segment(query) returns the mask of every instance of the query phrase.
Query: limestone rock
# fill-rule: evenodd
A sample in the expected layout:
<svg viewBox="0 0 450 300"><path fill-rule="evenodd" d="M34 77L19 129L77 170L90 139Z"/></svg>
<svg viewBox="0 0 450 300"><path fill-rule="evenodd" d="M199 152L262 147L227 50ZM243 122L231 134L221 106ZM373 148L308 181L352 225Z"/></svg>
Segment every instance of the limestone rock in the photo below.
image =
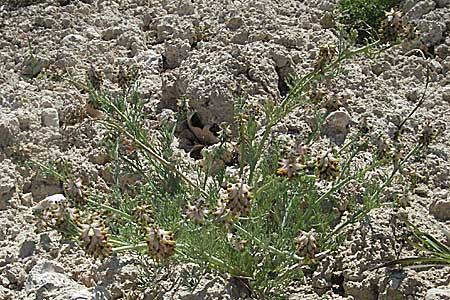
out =
<svg viewBox="0 0 450 300"><path fill-rule="evenodd" d="M450 220L450 200L436 200L431 204L429 209L431 214L437 218L444 221L449 220Z"/></svg>
<svg viewBox="0 0 450 300"><path fill-rule="evenodd" d="M20 124L17 118L2 114L1 116L0 114L0 148L12 145L16 139L17 134L20 132Z"/></svg>
<svg viewBox="0 0 450 300"><path fill-rule="evenodd" d="M63 268L55 263L48 261L44 261L36 264L29 273L25 287L26 291L30 294L35 294L37 299L53 299L57 300L70 299L76 300L89 299L92 297L92 293L83 286L70 279Z"/></svg>
<svg viewBox="0 0 450 300"><path fill-rule="evenodd" d="M21 258L25 258L33 255L36 249L36 244L35 242L30 240L27 240L22 243L22 244L19 251L19 257Z"/></svg>
<svg viewBox="0 0 450 300"><path fill-rule="evenodd" d="M56 109L52 108L46 108L42 110L42 116L41 114L42 120L42 125L46 127L50 127L57 128L59 127L59 119L58 112Z"/></svg>
<svg viewBox="0 0 450 300"><path fill-rule="evenodd" d="M15 191L16 183L16 179L15 168L10 160L5 160L0 163L0 210L7 208L8 202L13 195Z"/></svg>
<svg viewBox="0 0 450 300"><path fill-rule="evenodd" d="M329 114L325 121L323 129L323 133L328 137L332 139L339 145L343 143L346 137L349 132L349 126L351 123L351 117L346 111L340 110L341 111L336 111Z"/></svg>
<svg viewBox="0 0 450 300"><path fill-rule="evenodd" d="M450 300L450 288L445 289L439 288L432 288L427 291L425 298L425 300Z"/></svg>

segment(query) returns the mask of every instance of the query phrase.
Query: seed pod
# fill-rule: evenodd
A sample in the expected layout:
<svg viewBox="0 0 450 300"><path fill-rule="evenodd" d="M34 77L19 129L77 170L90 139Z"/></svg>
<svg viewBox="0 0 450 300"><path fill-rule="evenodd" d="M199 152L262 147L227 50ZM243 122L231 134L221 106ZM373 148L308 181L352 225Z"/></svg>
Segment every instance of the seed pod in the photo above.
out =
<svg viewBox="0 0 450 300"><path fill-rule="evenodd" d="M305 166L299 163L296 158L292 157L288 158L286 158L279 161L279 167L277 170L277 174L281 176L286 176L290 179L295 176L297 176L299 171L305 168Z"/></svg>
<svg viewBox="0 0 450 300"><path fill-rule="evenodd" d="M301 231L300 235L295 239L296 246L296 250L299 255L309 259L314 259L316 254L318 250L317 241L317 234L314 230L308 231L310 232Z"/></svg>
<svg viewBox="0 0 450 300"><path fill-rule="evenodd" d="M101 221L96 220L89 224L83 224L79 227L81 227L81 237L80 237L84 250L89 254L95 257L104 258L110 255L112 251L112 246L108 242L107 231L104 225Z"/></svg>
<svg viewBox="0 0 450 300"><path fill-rule="evenodd" d="M92 63L89 70L87 74L88 78L88 80L92 86L95 90L100 90L103 84L104 77L101 71L97 70L95 66Z"/></svg>
<svg viewBox="0 0 450 300"><path fill-rule="evenodd" d="M186 217L190 219L196 224L203 224L205 219L205 217L208 213L208 210L204 208L199 207L192 205L189 204L187 207L186 213Z"/></svg>
<svg viewBox="0 0 450 300"><path fill-rule="evenodd" d="M227 190L227 198L226 207L230 210L232 215L237 216L241 215L246 215L250 212L251 208L251 204L252 194L250 191L250 187L246 184L241 181L235 184L230 184Z"/></svg>
<svg viewBox="0 0 450 300"><path fill-rule="evenodd" d="M174 250L176 244L173 238L173 234L171 231L167 231L160 229L159 225L155 224L153 226L147 229L148 234L147 238L148 252L149 255L154 258L158 261L167 259L174 254Z"/></svg>
<svg viewBox="0 0 450 300"><path fill-rule="evenodd" d="M133 210L133 216L137 223L138 223L144 226L154 223L154 212L152 206L148 204L143 204L136 206Z"/></svg>
<svg viewBox="0 0 450 300"><path fill-rule="evenodd" d="M318 177L322 179L329 180L333 180L340 176L339 171L340 170L339 163L339 159L335 158L330 152L331 151L325 151L323 152L317 156L316 161L316 172L318 173Z"/></svg>

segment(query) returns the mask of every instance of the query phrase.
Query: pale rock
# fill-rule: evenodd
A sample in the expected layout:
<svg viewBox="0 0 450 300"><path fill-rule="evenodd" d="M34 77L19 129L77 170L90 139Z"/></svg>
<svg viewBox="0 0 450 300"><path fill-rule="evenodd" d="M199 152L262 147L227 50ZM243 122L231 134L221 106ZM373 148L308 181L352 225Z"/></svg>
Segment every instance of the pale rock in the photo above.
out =
<svg viewBox="0 0 450 300"><path fill-rule="evenodd" d="M450 6L450 0L435 0L436 4L438 8L442 8L446 6Z"/></svg>
<svg viewBox="0 0 450 300"><path fill-rule="evenodd" d="M62 202L66 200L65 196L62 194L56 194L49 196L42 200L32 208L33 212L35 213L39 212L43 210L51 207L58 203Z"/></svg>
<svg viewBox="0 0 450 300"><path fill-rule="evenodd" d="M429 0L424 0L426 1L421 1L415 4L406 14L407 17L411 19L419 19L424 15L428 13L434 9L436 5L435 1Z"/></svg>
<svg viewBox="0 0 450 300"><path fill-rule="evenodd" d="M191 47L187 40L176 39L172 40L166 41L165 46L165 50L163 56L165 59L165 68L172 69L180 66L183 60L187 58L191 49Z"/></svg>
<svg viewBox="0 0 450 300"><path fill-rule="evenodd" d="M21 258L25 258L33 255L36 249L36 244L35 242L30 240L27 240L23 242L19 250L19 257Z"/></svg>
<svg viewBox="0 0 450 300"><path fill-rule="evenodd" d="M336 144L341 145L344 141L346 137L349 132L349 126L352 121L350 115L345 110L339 110L341 111L336 111L329 114L324 122L323 131L324 134L336 142Z"/></svg>
<svg viewBox="0 0 450 300"><path fill-rule="evenodd" d="M432 288L427 291L425 298L425 300L450 300L450 288L445 289L441 288Z"/></svg>
<svg viewBox="0 0 450 300"><path fill-rule="evenodd" d="M86 41L86 38L81 35L75 34L67 34L62 40L63 44L68 45L74 45L78 46Z"/></svg>
<svg viewBox="0 0 450 300"><path fill-rule="evenodd" d="M14 117L7 115L2 115L4 114L0 115L0 148L12 145L16 140L17 135L20 131L20 125L19 120L15 117Z"/></svg>
<svg viewBox="0 0 450 300"><path fill-rule="evenodd" d="M432 202L429 208L430 213L437 218L441 220L446 221L450 220L450 200L436 200Z"/></svg>
<svg viewBox="0 0 450 300"><path fill-rule="evenodd" d="M70 299L77 300L92 299L92 294L88 289L72 280L65 272L65 270L59 265L50 261L40 261L30 271L25 285L25 289L29 294L33 293L36 295L36 299L46 299L63 300Z"/></svg>
<svg viewBox="0 0 450 300"><path fill-rule="evenodd" d="M58 128L59 126L59 120L58 111L54 108L44 108L42 111L41 117L42 119L42 125L46 127L51 127Z"/></svg>

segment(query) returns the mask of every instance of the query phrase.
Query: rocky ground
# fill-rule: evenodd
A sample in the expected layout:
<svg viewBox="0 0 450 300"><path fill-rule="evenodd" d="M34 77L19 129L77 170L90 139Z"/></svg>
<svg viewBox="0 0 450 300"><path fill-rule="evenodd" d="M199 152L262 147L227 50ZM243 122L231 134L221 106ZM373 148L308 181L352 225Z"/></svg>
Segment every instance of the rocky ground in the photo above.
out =
<svg viewBox="0 0 450 300"><path fill-rule="evenodd" d="M83 180L94 181L104 174L108 163L100 146L101 132L98 127L78 115L86 103L87 95L70 85L40 76L50 69L66 70L75 77L82 78L92 63L104 70L106 81L113 83L119 66L140 66L140 93L156 114L167 113L167 109L175 109L177 98L187 97L206 125L232 120L237 88L244 87L251 99L278 99L286 94L285 80L290 73L304 74L311 68L321 44L339 42L332 28L333 1L258 0L240 1L176 0L69 0L65 1L48 0L21 7L0 3L0 299L141 299L243 299L251 297L225 276L205 275L195 290L189 290L180 283L178 288L168 288L188 271L190 266L174 267L172 274L160 274L147 284L141 283L134 257L117 257L101 262L86 256L75 244L64 241L54 232L36 234L31 208L47 196L62 193L61 185L44 178L26 165L29 159L45 162L63 158L71 162ZM373 266L396 257L396 234L392 224L397 216L406 215L419 227L445 241L440 228L450 229L450 129L431 148L423 161L413 164L424 179L408 197L409 205L402 209L386 208L374 210L366 220L348 229L348 237L339 252L324 260L304 285L292 286L290 299L416 299L439 300L450 299L450 268L368 270ZM414 135L426 120L446 125L450 120L450 0L407 0L402 4L408 18L416 23L421 32L428 56L424 59L413 50L419 44L406 44L370 58L358 57L346 62L333 90L334 94L345 96L351 109L344 112L349 124L355 124L363 117L392 136L396 127L420 99L426 80L426 65L431 66L430 81L425 103L405 126L405 131ZM276 128L279 135L300 131L307 124L302 118L291 118ZM327 121L325 130L336 136L334 120ZM188 148L189 140L181 135L178 143Z"/></svg>

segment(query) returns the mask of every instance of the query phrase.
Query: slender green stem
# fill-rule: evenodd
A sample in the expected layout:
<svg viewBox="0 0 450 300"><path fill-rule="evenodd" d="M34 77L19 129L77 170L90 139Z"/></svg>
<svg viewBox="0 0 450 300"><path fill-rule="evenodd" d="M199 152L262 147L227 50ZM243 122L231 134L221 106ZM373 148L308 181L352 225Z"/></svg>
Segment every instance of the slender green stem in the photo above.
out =
<svg viewBox="0 0 450 300"><path fill-rule="evenodd" d="M89 199L88 198L87 202L100 207L113 213L116 214L129 221L132 222L133 218L131 216L124 212L118 209L111 207L111 206L96 202L96 201Z"/></svg>
<svg viewBox="0 0 450 300"><path fill-rule="evenodd" d="M315 205L319 204L323 200L328 197L333 193L337 191L345 186L351 181L363 175L369 171L372 170L384 162L384 160L381 160L376 162L352 176L348 177L343 180L339 181L335 184L326 192L321 196L314 202Z"/></svg>
<svg viewBox="0 0 450 300"><path fill-rule="evenodd" d="M276 248L272 246L267 244L256 237L240 226L234 223L234 227L244 234L250 239L254 241L261 247L272 252L272 253L280 255L285 257L297 259L295 260L302 260L304 259L300 257L295 254L283 251Z"/></svg>
<svg viewBox="0 0 450 300"><path fill-rule="evenodd" d="M127 245L119 247L113 248L112 251L118 253L116 252L131 251L139 251L147 249L148 246L147 243L138 243L140 244L132 245Z"/></svg>
<svg viewBox="0 0 450 300"><path fill-rule="evenodd" d="M101 120L97 120L101 123L105 125L113 128L120 132L129 138L140 147L145 151L153 158L168 168L175 173L189 185L198 191L204 196L207 197L208 195L206 191L201 188L190 179L184 174L176 168L174 164L169 162L152 150L148 146L131 134L125 129L118 125L107 121Z"/></svg>
<svg viewBox="0 0 450 300"><path fill-rule="evenodd" d="M381 41L377 41L352 51L347 52L328 65L321 71L316 70L304 76L293 88L286 98L281 103L275 112L276 118L269 118L262 138L259 143L254 157L258 160L250 166L249 181L251 183L254 176L254 172L260 158L267 139L272 128L274 126L283 119L286 115L304 104L304 102L297 103L291 107L287 107L289 103L299 97L301 92L314 80L321 76L325 73L334 68L343 61L353 56L364 53L381 44Z"/></svg>

